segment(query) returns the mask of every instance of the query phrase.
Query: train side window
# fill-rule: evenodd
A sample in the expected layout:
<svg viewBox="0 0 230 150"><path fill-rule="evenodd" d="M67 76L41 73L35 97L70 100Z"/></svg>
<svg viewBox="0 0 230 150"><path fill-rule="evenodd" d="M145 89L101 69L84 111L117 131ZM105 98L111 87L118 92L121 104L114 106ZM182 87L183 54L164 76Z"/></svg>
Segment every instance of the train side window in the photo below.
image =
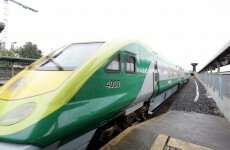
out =
<svg viewBox="0 0 230 150"><path fill-rule="evenodd" d="M121 69L120 54L121 53L118 54L106 65L104 69L106 73L118 73L122 70Z"/></svg>
<svg viewBox="0 0 230 150"><path fill-rule="evenodd" d="M130 55L125 55L125 72L129 74L134 74L136 71L136 60L134 56Z"/></svg>

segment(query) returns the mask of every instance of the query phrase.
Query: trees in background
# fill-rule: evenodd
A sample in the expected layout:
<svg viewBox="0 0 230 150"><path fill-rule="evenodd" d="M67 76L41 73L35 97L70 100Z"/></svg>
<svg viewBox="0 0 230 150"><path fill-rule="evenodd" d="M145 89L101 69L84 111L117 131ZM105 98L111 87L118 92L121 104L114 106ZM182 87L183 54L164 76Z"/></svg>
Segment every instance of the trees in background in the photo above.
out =
<svg viewBox="0 0 230 150"><path fill-rule="evenodd" d="M37 59L41 57L42 57L42 51L38 49L37 45L32 43L33 42L27 42L22 46L21 47L14 49L16 50L0 50L0 56L16 57L29 58ZM12 66L12 63L10 62L0 61L0 66L4 67L8 67ZM18 63L19 65L23 65L23 63Z"/></svg>
<svg viewBox="0 0 230 150"><path fill-rule="evenodd" d="M13 51L5 49L6 50L1 50L0 52L0 56L6 56L11 57L15 57L16 55Z"/></svg>
<svg viewBox="0 0 230 150"><path fill-rule="evenodd" d="M1 50L0 52L0 56L6 56L11 57L15 57L16 55L13 51L5 49L6 50ZM0 66L9 67L13 64L10 62L0 61Z"/></svg>
<svg viewBox="0 0 230 150"><path fill-rule="evenodd" d="M33 42L26 42L24 45L16 49L15 52L19 57L28 58L38 59L38 58L42 57L42 51L38 49L37 45L32 43Z"/></svg>

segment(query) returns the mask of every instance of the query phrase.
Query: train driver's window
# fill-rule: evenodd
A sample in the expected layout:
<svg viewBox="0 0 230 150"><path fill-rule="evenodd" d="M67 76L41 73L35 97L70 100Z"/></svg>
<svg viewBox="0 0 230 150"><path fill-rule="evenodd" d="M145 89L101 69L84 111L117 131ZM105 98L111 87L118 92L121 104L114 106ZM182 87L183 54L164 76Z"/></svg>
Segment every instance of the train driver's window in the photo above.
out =
<svg viewBox="0 0 230 150"><path fill-rule="evenodd" d="M118 73L122 70L121 69L120 54L120 53L116 55L105 67L105 69L104 69L106 73Z"/></svg>
<svg viewBox="0 0 230 150"><path fill-rule="evenodd" d="M134 74L136 71L136 61L134 56L130 55L125 55L125 72L129 74Z"/></svg>

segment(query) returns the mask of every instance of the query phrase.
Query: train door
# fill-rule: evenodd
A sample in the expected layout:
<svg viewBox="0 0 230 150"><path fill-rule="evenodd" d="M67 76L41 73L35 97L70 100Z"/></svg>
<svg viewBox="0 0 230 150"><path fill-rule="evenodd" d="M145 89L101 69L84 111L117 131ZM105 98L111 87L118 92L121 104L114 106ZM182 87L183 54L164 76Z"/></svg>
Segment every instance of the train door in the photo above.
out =
<svg viewBox="0 0 230 150"><path fill-rule="evenodd" d="M157 61L154 61L154 65L153 78L153 85L154 95L158 94L159 90L159 78L158 65Z"/></svg>
<svg viewBox="0 0 230 150"><path fill-rule="evenodd" d="M138 71L137 73L138 60L137 55L133 53L128 52L124 52L123 54L124 62L124 71L126 82L127 88L127 92L133 93L130 91L135 91L135 88L138 83L138 77L137 79Z"/></svg>

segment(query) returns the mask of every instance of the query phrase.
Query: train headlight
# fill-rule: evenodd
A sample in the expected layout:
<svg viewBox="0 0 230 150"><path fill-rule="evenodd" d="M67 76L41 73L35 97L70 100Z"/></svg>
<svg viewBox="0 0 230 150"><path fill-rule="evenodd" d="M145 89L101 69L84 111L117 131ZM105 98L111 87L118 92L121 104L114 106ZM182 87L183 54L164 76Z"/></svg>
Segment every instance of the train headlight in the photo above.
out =
<svg viewBox="0 0 230 150"><path fill-rule="evenodd" d="M0 125L5 126L11 125L19 122L25 119L31 114L35 107L35 103L27 103L22 105L18 107L17 107L3 115L3 116L0 117Z"/></svg>

